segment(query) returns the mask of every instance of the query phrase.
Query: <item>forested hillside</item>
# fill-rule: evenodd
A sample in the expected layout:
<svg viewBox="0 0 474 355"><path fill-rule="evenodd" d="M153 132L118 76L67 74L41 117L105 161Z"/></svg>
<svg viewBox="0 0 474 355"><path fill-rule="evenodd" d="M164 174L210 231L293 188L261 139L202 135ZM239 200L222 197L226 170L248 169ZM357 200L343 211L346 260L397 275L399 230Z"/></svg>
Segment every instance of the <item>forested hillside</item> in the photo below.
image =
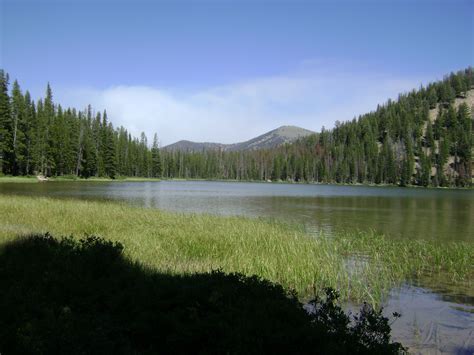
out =
<svg viewBox="0 0 474 355"><path fill-rule="evenodd" d="M28 174L94 176L128 176L254 180L270 180L351 183L363 183L435 186L470 186L472 182L473 117L471 113L474 102L474 72L470 68L456 73L452 73L443 80L399 96L397 100L378 106L376 110L344 123L336 122L336 127L277 148L246 151L207 150L203 151L159 151L156 133L151 148L143 132L140 138L132 137L124 127L116 128L108 120L106 112L93 114L90 106L85 112L63 107L54 103L49 84L44 98L34 103L28 92L23 93L16 81L9 90L8 75L1 71L0 78L0 165L2 174L21 175Z"/></svg>
<svg viewBox="0 0 474 355"><path fill-rule="evenodd" d="M400 96L397 101L389 101L374 111L347 122L336 123L336 127L275 149L244 152L207 151L199 152L163 152L163 172L166 177L212 178L252 180L278 180L350 183L363 183L435 186L471 186L473 137L472 130L472 106L474 102L474 74L471 67L455 74L451 74L441 81Z"/></svg>

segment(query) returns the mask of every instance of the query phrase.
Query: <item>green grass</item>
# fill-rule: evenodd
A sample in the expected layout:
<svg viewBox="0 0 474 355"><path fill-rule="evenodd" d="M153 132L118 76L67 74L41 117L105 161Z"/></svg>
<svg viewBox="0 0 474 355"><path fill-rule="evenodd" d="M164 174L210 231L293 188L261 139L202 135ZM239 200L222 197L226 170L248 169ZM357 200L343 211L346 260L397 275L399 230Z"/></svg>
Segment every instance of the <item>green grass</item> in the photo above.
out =
<svg viewBox="0 0 474 355"><path fill-rule="evenodd" d="M34 176L0 176L0 183L37 183L38 181L36 177Z"/></svg>
<svg viewBox="0 0 474 355"><path fill-rule="evenodd" d="M100 177L80 178L76 176L72 175L66 175L64 176L52 177L48 179L49 182L64 181L92 182L137 182L158 181L162 180L158 178L130 177L124 177L120 176L114 179L104 177ZM36 176L0 176L0 183L38 183Z"/></svg>
<svg viewBox="0 0 474 355"><path fill-rule="evenodd" d="M302 298L312 297L315 291L330 287L340 290L342 300L367 301L377 305L392 287L420 277L430 280L449 279L451 284L472 289L474 250L474 243L438 243L417 241L393 241L373 233L350 233L332 238L309 236L294 226L258 219L170 213L157 210L133 207L127 204L13 196L0 196L0 243L13 240L19 235L50 232L57 236L72 235L77 238L94 235L123 243L125 255L157 271L176 275L220 269L226 272L238 272L248 275L256 275L297 291Z"/></svg>
<svg viewBox="0 0 474 355"><path fill-rule="evenodd" d="M72 175L62 176L53 177L49 178L49 181L67 181L90 182L138 182L157 181L161 181L161 179L157 178L133 177L129 177L119 176L113 179L105 177L98 177L82 178Z"/></svg>

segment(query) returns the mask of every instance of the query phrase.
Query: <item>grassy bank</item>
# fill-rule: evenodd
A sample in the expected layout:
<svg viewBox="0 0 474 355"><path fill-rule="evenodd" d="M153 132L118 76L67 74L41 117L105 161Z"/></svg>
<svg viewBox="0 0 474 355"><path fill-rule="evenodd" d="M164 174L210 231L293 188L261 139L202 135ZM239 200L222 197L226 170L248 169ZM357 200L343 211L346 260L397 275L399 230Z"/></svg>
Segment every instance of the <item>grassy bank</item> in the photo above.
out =
<svg viewBox="0 0 474 355"><path fill-rule="evenodd" d="M48 179L49 182L62 181L67 181L90 182L138 182L157 181L161 181L161 179L155 178L133 177L118 177L114 179L102 177L81 178L74 176L60 176L56 177L52 177ZM0 176L0 183L39 183L38 179L34 176Z"/></svg>
<svg viewBox="0 0 474 355"><path fill-rule="evenodd" d="M377 303L391 287L421 275L434 278L443 277L451 279L453 284L468 285L473 279L474 244L460 243L438 244L431 242L409 241L394 241L369 233L353 233L332 238L314 238L297 229L283 224L248 218L177 214L129 206L125 204L42 198L0 196L0 243L13 240L19 235L50 232L57 236L72 235L78 238L87 235L95 235L124 244L126 256L158 271L173 274L203 272L218 269L228 272L240 272L247 275L255 274L289 288L293 288L303 297L312 296L314 291L326 286L341 290L342 299L367 300Z"/></svg>
<svg viewBox="0 0 474 355"><path fill-rule="evenodd" d="M38 181L38 179L34 176L0 176L0 183L37 183Z"/></svg>

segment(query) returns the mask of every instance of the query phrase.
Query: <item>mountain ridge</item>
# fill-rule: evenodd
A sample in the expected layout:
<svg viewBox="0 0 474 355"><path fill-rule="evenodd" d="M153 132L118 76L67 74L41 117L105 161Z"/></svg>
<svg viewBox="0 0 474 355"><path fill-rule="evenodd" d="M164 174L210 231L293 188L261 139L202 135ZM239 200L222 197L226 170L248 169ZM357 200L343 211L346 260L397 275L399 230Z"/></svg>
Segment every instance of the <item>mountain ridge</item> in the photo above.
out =
<svg viewBox="0 0 474 355"><path fill-rule="evenodd" d="M235 143L227 144L211 142L197 142L186 140L182 140L163 147L164 150L179 151L196 151L220 149L224 151L234 151L253 150L269 148L273 148L282 144L294 142L295 140L317 133L313 131L292 125L284 125L246 141Z"/></svg>

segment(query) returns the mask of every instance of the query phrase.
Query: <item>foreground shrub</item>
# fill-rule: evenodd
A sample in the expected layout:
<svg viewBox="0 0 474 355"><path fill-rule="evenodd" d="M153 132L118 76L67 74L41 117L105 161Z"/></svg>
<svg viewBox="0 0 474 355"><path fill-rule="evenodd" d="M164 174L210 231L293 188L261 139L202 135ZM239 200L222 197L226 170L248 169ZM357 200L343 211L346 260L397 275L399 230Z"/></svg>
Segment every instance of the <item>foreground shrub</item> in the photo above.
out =
<svg viewBox="0 0 474 355"><path fill-rule="evenodd" d="M240 274L228 274L218 271L203 274L175 275L158 273L124 257L122 245L91 236L76 242L72 237L58 240L47 234L21 238L0 247L0 354L31 353L45 354L132 353L392 353L404 351L400 344L391 342L388 319L368 306L363 307L360 314L353 318L345 314L337 304L338 293L328 288L325 299L316 299L310 304L312 311L306 312L294 293L285 291L281 286L257 277L247 277Z"/></svg>

